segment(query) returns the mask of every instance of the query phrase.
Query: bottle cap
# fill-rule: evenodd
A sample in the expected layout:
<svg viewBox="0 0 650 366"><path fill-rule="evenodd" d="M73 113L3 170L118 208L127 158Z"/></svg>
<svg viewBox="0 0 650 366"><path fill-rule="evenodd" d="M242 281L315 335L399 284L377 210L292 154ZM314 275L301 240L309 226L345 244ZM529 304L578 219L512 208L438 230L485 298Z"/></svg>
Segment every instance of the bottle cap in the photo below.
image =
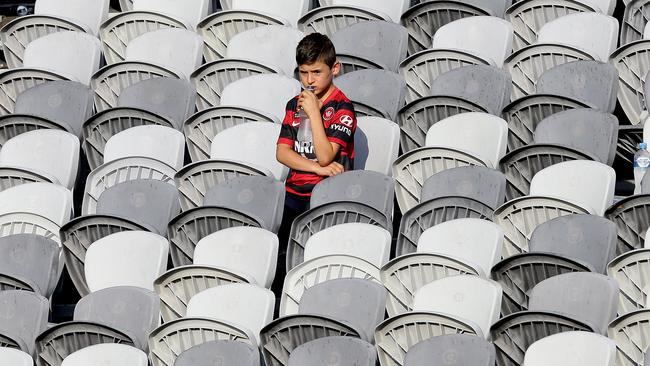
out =
<svg viewBox="0 0 650 366"><path fill-rule="evenodd" d="M308 85L304 87L304 89L309 91L314 92L316 88L316 86L312 85Z"/></svg>
<svg viewBox="0 0 650 366"><path fill-rule="evenodd" d="M639 149L647 149L647 144L646 142L643 142L639 143Z"/></svg>

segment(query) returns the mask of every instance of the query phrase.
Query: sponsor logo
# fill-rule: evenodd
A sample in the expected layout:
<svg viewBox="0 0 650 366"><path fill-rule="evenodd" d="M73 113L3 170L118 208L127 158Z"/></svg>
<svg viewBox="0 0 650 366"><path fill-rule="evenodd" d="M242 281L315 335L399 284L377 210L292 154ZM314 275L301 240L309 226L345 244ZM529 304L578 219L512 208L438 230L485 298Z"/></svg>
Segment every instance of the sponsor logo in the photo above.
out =
<svg viewBox="0 0 650 366"><path fill-rule="evenodd" d="M349 128L351 128L353 124L353 119L351 116L347 115L344 115L340 117L340 123Z"/></svg>
<svg viewBox="0 0 650 366"><path fill-rule="evenodd" d="M298 127L300 124L300 122L292 122L291 125L293 127Z"/></svg>
<svg viewBox="0 0 650 366"><path fill-rule="evenodd" d="M328 107L323 114L323 120L327 121L331 119L334 115L334 108L332 107Z"/></svg>
<svg viewBox="0 0 650 366"><path fill-rule="evenodd" d="M312 142L294 141L294 151L295 151L305 157L310 158L305 155L310 155L314 153L314 149L313 144Z"/></svg>
<svg viewBox="0 0 650 366"><path fill-rule="evenodd" d="M333 124L329 127L332 129L336 131L342 132L350 136L352 135L352 131L347 127L337 124Z"/></svg>

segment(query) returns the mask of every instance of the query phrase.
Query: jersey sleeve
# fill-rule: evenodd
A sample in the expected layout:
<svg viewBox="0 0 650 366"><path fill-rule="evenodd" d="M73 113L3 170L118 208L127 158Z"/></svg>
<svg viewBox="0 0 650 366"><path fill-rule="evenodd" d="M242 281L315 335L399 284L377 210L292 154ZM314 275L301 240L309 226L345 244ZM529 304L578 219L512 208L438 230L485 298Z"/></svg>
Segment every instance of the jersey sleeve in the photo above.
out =
<svg viewBox="0 0 650 366"><path fill-rule="evenodd" d="M281 144L288 145L293 147L295 138L294 139L293 129L292 125L294 112L296 103L293 98L287 104L285 111L285 116L282 123L278 139L276 144Z"/></svg>
<svg viewBox="0 0 650 366"><path fill-rule="evenodd" d="M351 108L340 108L335 114L329 127L325 130L327 138L331 142L339 144L344 149L348 144L353 142L354 134L356 127L356 117L353 109Z"/></svg>

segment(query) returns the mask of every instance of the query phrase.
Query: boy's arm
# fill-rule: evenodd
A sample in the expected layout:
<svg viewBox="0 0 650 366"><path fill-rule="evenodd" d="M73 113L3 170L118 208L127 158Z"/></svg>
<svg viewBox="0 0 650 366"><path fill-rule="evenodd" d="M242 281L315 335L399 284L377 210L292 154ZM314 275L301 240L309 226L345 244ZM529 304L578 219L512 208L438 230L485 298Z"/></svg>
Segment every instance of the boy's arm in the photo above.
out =
<svg viewBox="0 0 650 366"><path fill-rule="evenodd" d="M314 93L306 91L303 91L300 96L298 103L305 111L310 119L312 132L312 137L314 149L319 166L326 167L332 163L336 157L340 149L340 145L336 143L330 142L326 134L322 119L320 112L320 102Z"/></svg>
<svg viewBox="0 0 650 366"><path fill-rule="evenodd" d="M281 163L293 170L308 172L311 172L321 176L333 176L341 173L345 170L342 165L336 162L332 162L326 166L322 166L318 163L304 158L293 150L289 145L278 143L276 149L276 159Z"/></svg>

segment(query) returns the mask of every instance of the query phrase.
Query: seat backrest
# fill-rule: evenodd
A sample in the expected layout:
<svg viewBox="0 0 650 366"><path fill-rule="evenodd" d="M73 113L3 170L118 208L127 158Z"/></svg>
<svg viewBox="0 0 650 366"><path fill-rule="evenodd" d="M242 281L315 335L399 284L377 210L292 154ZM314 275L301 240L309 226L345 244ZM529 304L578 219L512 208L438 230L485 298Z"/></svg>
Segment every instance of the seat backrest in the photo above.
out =
<svg viewBox="0 0 650 366"><path fill-rule="evenodd" d="M442 74L433 81L430 91L431 95L448 95L464 99L477 104L485 109L492 114L496 115L500 115L504 107L510 102L510 98L512 91L512 79L509 73L501 69L494 66L484 65L472 65L457 68Z"/></svg>
<svg viewBox="0 0 650 366"><path fill-rule="evenodd" d="M202 37L194 32L188 30L176 28L168 28L145 33L131 40L127 45L125 57L127 61L136 61L152 63L163 67L175 73L180 77L188 80L190 76L201 64L203 55L203 41ZM169 0L160 0L164 2Z"/></svg>
<svg viewBox="0 0 650 366"><path fill-rule="evenodd" d="M489 166L494 167L498 166L499 160L505 155L507 144L507 139L508 129L506 121L499 117L485 113L472 112L458 114L444 119L439 122L432 125L429 129L426 136L425 145L429 146L444 147L462 150L469 153L483 161Z"/></svg>
<svg viewBox="0 0 650 366"><path fill-rule="evenodd" d="M260 176L239 176L227 180L208 189L203 200L203 206L218 206L236 210L243 213L256 218L263 228L275 232L279 230L284 210L285 188L283 183L270 177Z"/></svg>
<svg viewBox="0 0 650 366"><path fill-rule="evenodd" d="M331 202L350 201L362 203L374 208L378 211L384 213L388 218L392 217L393 206L394 188L395 184L394 179L383 174L371 171L357 170L359 171L349 171L323 180L314 187L310 201L310 208L314 208Z"/></svg>
<svg viewBox="0 0 650 366"><path fill-rule="evenodd" d="M124 107L139 108L153 113L165 118L175 127L180 130L185 120L191 116L195 109L196 89L187 80L163 77L144 80L134 84L122 90L118 99L118 107Z"/></svg>
<svg viewBox="0 0 650 366"><path fill-rule="evenodd" d="M304 37L304 33L294 28L278 25L269 25L257 27L251 29L237 34L230 39L227 46L226 57L234 59L245 59L255 61L282 71L286 75L292 77L296 67L295 50L300 40Z"/></svg>
<svg viewBox="0 0 650 366"><path fill-rule="evenodd" d="M234 160L248 164L252 166L265 169L271 172L277 180L284 180L288 173L288 168L276 160L275 152L277 139L274 137L279 136L281 126L279 124L264 122L250 122L232 127L231 127L217 134L212 141L210 156L213 159L227 159Z"/></svg>
<svg viewBox="0 0 650 366"><path fill-rule="evenodd" d="M168 240L158 234L142 231L128 231L115 233L104 237L94 242L87 250L85 260L85 278L91 292L97 291L106 288L118 286L133 286L153 290L153 281L166 271L169 246Z"/></svg>
<svg viewBox="0 0 650 366"><path fill-rule="evenodd" d="M581 0L581 2L590 6L597 11L611 16L615 9L617 0ZM626 5L630 1L625 0Z"/></svg>
<svg viewBox="0 0 650 366"><path fill-rule="evenodd" d="M187 316L209 318L228 322L241 327L253 334L259 343L259 331L273 319L273 311L275 304L275 295L269 290L256 285L240 283L223 285L205 290L193 296L190 300L187 307Z"/></svg>
<svg viewBox="0 0 650 366"><path fill-rule="evenodd" d="M258 348L243 342L227 340L218 340L206 342L190 348L180 354L174 363L175 366L210 366L219 365L260 366L260 356Z"/></svg>
<svg viewBox="0 0 650 366"><path fill-rule="evenodd" d="M232 0L231 7L232 10L250 10L271 15L278 18L287 20L293 28L297 28L298 20L309 11L310 5L310 0L276 0L272 2L265 0Z"/></svg>
<svg viewBox="0 0 650 366"><path fill-rule="evenodd" d="M46 15L69 19L80 25L88 29L92 34L97 35L100 26L108 17L110 4L110 0L99 0L95 1L79 0L68 0L64 2L57 0L39 0L34 2L34 14L41 15Z"/></svg>
<svg viewBox="0 0 650 366"><path fill-rule="evenodd" d="M314 258L332 255L348 255L357 257L365 260L378 267L382 267L388 261L390 252L391 240L391 235L387 230L375 225L362 223L346 223L333 226L315 233L307 240L304 253L304 262Z"/></svg>
<svg viewBox="0 0 650 366"><path fill-rule="evenodd" d="M541 74L536 85L536 92L540 94L550 94L564 96L584 102L606 113L613 113L616 103L619 84L618 72L613 64L596 61L582 60L561 64L551 68Z"/></svg>
<svg viewBox="0 0 650 366"><path fill-rule="evenodd" d="M79 300L74 312L74 321L80 321L95 322L112 327L131 336L140 347L146 346L149 333L160 324L160 298L152 291L138 287L120 286L108 288L93 292Z"/></svg>
<svg viewBox="0 0 650 366"><path fill-rule="evenodd" d="M410 5L410 0L379 1L371 0L329 0L330 3L335 6L350 6L364 8L380 14L389 16L394 22L399 23L402 15L408 8Z"/></svg>
<svg viewBox="0 0 650 366"><path fill-rule="evenodd" d="M58 183L71 190L74 186L79 163L80 143L78 138L74 135L65 131L44 129L23 133L12 138L5 143L0 151L0 165L22 168L39 173L43 173L56 179Z"/></svg>
<svg viewBox="0 0 650 366"><path fill-rule="evenodd" d="M357 338L338 336L320 338L304 343L293 349L289 357L288 366L321 365L329 365L334 359L346 365L371 366L375 366L377 357L374 346L367 342Z"/></svg>
<svg viewBox="0 0 650 366"><path fill-rule="evenodd" d="M33 366L34 362L32 358L29 354L17 349L4 347L0 349L0 364L6 365L19 366Z"/></svg>
<svg viewBox="0 0 650 366"><path fill-rule="evenodd" d="M221 96L221 106L236 106L255 110L273 118L280 123L283 119L286 112L286 105L289 100L299 94L301 89L300 82L288 76L272 74L260 74L240 79L227 85L224 89Z"/></svg>
<svg viewBox="0 0 650 366"><path fill-rule="evenodd" d="M529 310L534 311L547 311L560 313L593 326L596 333L605 334L608 324L616 317L619 298L619 286L614 279L601 274L585 272L572 272L551 277L539 283L530 291Z"/></svg>
<svg viewBox="0 0 650 366"><path fill-rule="evenodd" d="M396 121L399 110L404 105L406 89L406 84L403 78L398 74L390 71L374 69L369 69L346 73L336 79L336 84L352 102L359 102L374 108L386 114L392 121Z"/></svg>
<svg viewBox="0 0 650 366"><path fill-rule="evenodd" d="M617 227L615 223L604 218L592 215L566 215L546 222L536 227L531 236L529 246L531 252L548 252L585 262L592 266L597 273L605 273L608 263L616 256L617 234Z"/></svg>
<svg viewBox="0 0 650 366"><path fill-rule="evenodd" d="M101 43L98 38L83 32L64 31L52 33L39 38L29 43L25 49L23 66L26 68L34 68L48 70L86 85L90 85L90 80L93 74L99 69L101 58Z"/></svg>
<svg viewBox="0 0 650 366"><path fill-rule="evenodd" d="M449 334L430 338L426 340L419 342L412 347L408 349L404 359L404 366L417 366L434 365L457 366L495 366L496 353L494 345L484 339L472 335L462 334Z"/></svg>
<svg viewBox="0 0 650 366"><path fill-rule="evenodd" d="M47 328L47 324L49 311L49 303L46 298L33 292L18 290L6 290L0 292L0 334L11 337L23 342L31 353L34 349L34 342L37 336Z"/></svg>
<svg viewBox="0 0 650 366"><path fill-rule="evenodd" d="M466 166L462 167L454 168L444 170L433 175L426 179L422 187L420 202L425 202L432 199L448 196L460 196L474 199L494 209L501 205L505 202L506 180L505 175L497 170L489 168L477 166Z"/></svg>
<svg viewBox="0 0 650 366"><path fill-rule="evenodd" d="M381 285L365 279L344 278L325 281L306 289L300 301L299 308L299 314L316 314L342 321L354 326L365 339L371 339L375 328L384 318L387 295L387 290Z"/></svg>
<svg viewBox="0 0 650 366"><path fill-rule="evenodd" d="M534 175L530 185L530 195L548 196L560 198L575 203L593 213L602 216L606 210L613 202L616 175L614 169L602 163L584 160L576 160L555 164L540 171Z"/></svg>
<svg viewBox="0 0 650 366"><path fill-rule="evenodd" d="M469 52L485 59L497 67L502 67L505 59L509 56L512 51L513 33L514 35L513 27L510 23L501 18L485 16L472 16L453 21L439 28L433 36L433 49L454 49Z"/></svg>
<svg viewBox="0 0 650 366"><path fill-rule="evenodd" d="M28 183L19 185L0 191L0 215L15 212L26 212L36 214L45 217L54 222L59 226L62 226L69 221L72 216L72 205L73 201L72 192L66 188L52 183L40 182Z"/></svg>
<svg viewBox="0 0 650 366"><path fill-rule="evenodd" d="M187 0L183 1L173 0L133 0L133 10L140 11L151 11L165 14L183 22L189 26L193 30L201 20L207 16L210 8L210 0Z"/></svg>
<svg viewBox="0 0 650 366"><path fill-rule="evenodd" d="M109 138L104 149L104 163L128 157L134 157L138 156L152 158L163 162L170 166L176 170L180 170L184 165L185 139L183 133L170 127L155 125L145 125L128 128L118 133Z"/></svg>
<svg viewBox="0 0 650 366"><path fill-rule="evenodd" d="M616 153L619 125L618 119L614 115L593 109L580 108L560 112L551 115L540 121L534 132L534 142L542 144L558 144L568 146L595 156L601 162L609 165L613 163Z"/></svg>
<svg viewBox="0 0 650 366"><path fill-rule="evenodd" d="M116 184L102 192L97 202L96 213L121 217L142 225L163 236L167 236L167 223L181 211L180 206L178 188L168 183L153 179L138 179Z"/></svg>
<svg viewBox="0 0 650 366"><path fill-rule="evenodd" d="M237 274L243 274L254 278L258 285L269 288L275 276L279 244L277 235L267 230L253 227L233 227L220 230L202 238L197 244L194 253L193 263L197 265L205 265L225 268Z"/></svg>
<svg viewBox="0 0 650 366"><path fill-rule="evenodd" d="M408 45L408 32L406 28L400 25L384 21L366 21L356 23L335 32L331 38L338 54L349 55L359 57L377 64L386 70L397 72L400 64L406 57Z"/></svg>
<svg viewBox="0 0 650 366"><path fill-rule="evenodd" d="M604 62L608 62L610 56L616 48L618 37L618 33L619 25L617 20L611 16L590 12L582 12L563 16L545 24L538 32L537 43L556 43L571 46L587 52L597 60Z"/></svg>
<svg viewBox="0 0 650 366"><path fill-rule="evenodd" d="M111 343L105 343L89 346L81 349L65 357L61 366L83 366L92 364L106 366L120 366L124 365L135 366L147 366L148 362L147 355L140 349L127 345Z"/></svg>
<svg viewBox="0 0 650 366"><path fill-rule="evenodd" d="M59 268L61 248L59 244L53 240L40 235L32 234L17 234L0 237L0 273L9 275L36 285L35 291L47 297L51 295L59 279Z"/></svg>
<svg viewBox="0 0 650 366"><path fill-rule="evenodd" d="M415 294L413 307L414 311L429 311L442 313L456 317L460 320L469 322L478 326L477 332L481 333L485 339L490 335L490 328L499 318L502 295L501 285L493 281L470 275L459 275L436 280L420 288Z"/></svg>
<svg viewBox="0 0 650 366"><path fill-rule="evenodd" d="M15 114L23 114L37 116L55 122L65 128L69 129L79 137L82 135L82 127L85 121L93 115L94 92L87 86L81 83L73 81L50 81L35 86L26 90L17 96L14 111Z"/></svg>
<svg viewBox="0 0 650 366"><path fill-rule="evenodd" d="M604 336L588 332L568 331L570 332L563 332L544 337L530 345L526 351L523 363L523 366L542 366L549 365L566 366L579 365L602 366L614 366L617 352L616 342Z"/></svg>
<svg viewBox="0 0 650 366"><path fill-rule="evenodd" d="M354 134L355 144L354 170L366 170L378 172L389 176L392 175L392 163L398 158L399 147L400 129L397 123L382 118L380 117L357 117L357 129Z"/></svg>
<svg viewBox="0 0 650 366"><path fill-rule="evenodd" d="M477 270L481 270L484 275L489 275L492 268L501 258L501 253L504 237L503 231L498 225L486 220L471 218L465 218L447 221L434 226L424 231L418 239L417 252L424 253L435 253L456 258L474 267L478 266Z"/></svg>

